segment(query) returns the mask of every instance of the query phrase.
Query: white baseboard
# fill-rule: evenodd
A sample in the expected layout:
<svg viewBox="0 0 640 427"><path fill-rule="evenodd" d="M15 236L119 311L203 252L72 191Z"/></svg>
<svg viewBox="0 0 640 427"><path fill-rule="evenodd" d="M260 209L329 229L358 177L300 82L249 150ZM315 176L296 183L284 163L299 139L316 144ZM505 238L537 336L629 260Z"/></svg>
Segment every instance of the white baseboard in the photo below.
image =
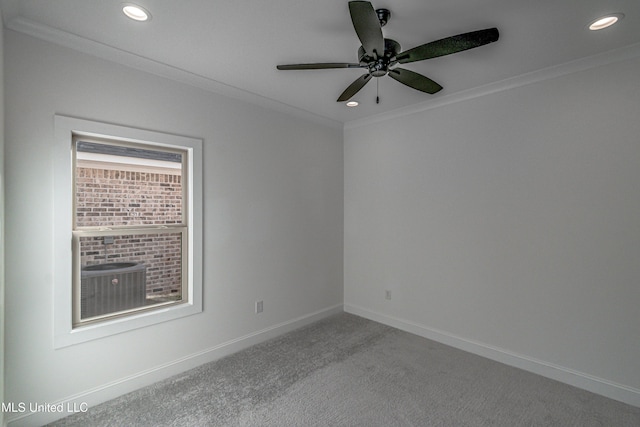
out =
<svg viewBox="0 0 640 427"><path fill-rule="evenodd" d="M194 368L208 362L214 361L239 351L335 314L343 313L343 305L340 304L260 330L170 362L109 383L65 398L55 403L51 403L51 407L64 408L62 413L50 411L17 413L17 416L7 419L8 427L27 426L40 426L69 415L68 409L92 407L125 394Z"/></svg>
<svg viewBox="0 0 640 427"><path fill-rule="evenodd" d="M344 304L344 311L362 317L435 341L511 366L515 367L555 380L622 402L635 406L640 408L640 390L635 388L620 384L607 380L523 355L514 353L504 349L466 339L410 321L374 312L364 308L348 304Z"/></svg>

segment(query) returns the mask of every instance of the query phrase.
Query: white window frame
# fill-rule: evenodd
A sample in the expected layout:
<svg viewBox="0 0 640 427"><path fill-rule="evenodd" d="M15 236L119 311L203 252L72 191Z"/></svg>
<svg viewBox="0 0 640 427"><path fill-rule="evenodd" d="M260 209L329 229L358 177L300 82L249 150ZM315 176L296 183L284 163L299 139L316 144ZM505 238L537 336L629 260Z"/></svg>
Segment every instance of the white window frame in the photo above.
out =
<svg viewBox="0 0 640 427"><path fill-rule="evenodd" d="M60 348L188 316L202 312L202 140L188 137L92 121L55 114L55 143L53 149L54 175L54 242L53 253L54 275L53 304L54 348ZM159 307L80 326L73 327L73 266L72 233L74 213L73 186L73 161L72 144L75 136L121 141L158 147L184 149L187 153L187 169L184 178L188 183L186 197L189 204L185 219L189 227L187 233L187 254L182 258L186 261L188 297L182 303Z"/></svg>

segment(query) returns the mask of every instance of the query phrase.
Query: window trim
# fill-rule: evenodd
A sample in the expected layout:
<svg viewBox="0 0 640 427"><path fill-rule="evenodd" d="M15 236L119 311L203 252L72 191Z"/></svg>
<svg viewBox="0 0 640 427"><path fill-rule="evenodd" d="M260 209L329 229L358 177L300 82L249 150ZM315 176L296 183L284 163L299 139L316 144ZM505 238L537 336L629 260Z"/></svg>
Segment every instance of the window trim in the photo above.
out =
<svg viewBox="0 0 640 427"><path fill-rule="evenodd" d="M199 139L58 115L54 115L55 141L53 152L53 209L54 233L53 260L54 281L53 292L53 306L54 348L60 348L188 316L202 312L202 219L202 149L203 141ZM94 323L73 327L73 300L72 291L73 257L72 253L73 209L73 165L72 142L75 135L95 139L103 139L168 148L177 147L188 152L186 178L189 182L187 200L190 205L186 213L188 251L185 257L188 279L188 299L180 304L164 306Z"/></svg>

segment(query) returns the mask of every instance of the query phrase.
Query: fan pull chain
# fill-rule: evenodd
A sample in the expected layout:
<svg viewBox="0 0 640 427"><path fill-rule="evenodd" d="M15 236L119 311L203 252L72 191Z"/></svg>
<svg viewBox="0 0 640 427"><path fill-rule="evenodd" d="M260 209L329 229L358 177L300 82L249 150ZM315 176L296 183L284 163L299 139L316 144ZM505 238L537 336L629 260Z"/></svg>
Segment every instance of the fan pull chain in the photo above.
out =
<svg viewBox="0 0 640 427"><path fill-rule="evenodd" d="M379 78L376 78L376 87L377 85L376 92L376 104L379 104Z"/></svg>

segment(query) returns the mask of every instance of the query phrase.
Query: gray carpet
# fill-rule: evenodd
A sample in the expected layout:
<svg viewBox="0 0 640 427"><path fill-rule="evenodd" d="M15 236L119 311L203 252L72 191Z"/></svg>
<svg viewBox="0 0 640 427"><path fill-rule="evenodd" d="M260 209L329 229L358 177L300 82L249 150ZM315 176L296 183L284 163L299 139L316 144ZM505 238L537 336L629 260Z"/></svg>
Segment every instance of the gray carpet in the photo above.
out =
<svg viewBox="0 0 640 427"><path fill-rule="evenodd" d="M75 414L51 425L57 426L397 426L640 426L640 409L471 354L349 314L340 314L256 346L92 408L86 413Z"/></svg>

